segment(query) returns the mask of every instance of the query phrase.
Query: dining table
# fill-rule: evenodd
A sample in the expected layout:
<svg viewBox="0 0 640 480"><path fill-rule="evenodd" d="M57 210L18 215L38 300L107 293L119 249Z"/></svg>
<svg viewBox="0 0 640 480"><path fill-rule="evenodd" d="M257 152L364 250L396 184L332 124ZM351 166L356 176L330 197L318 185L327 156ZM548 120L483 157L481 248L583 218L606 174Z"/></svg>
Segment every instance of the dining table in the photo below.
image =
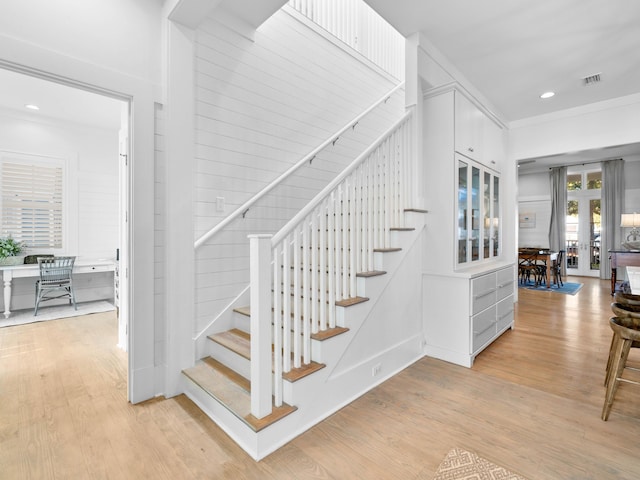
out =
<svg viewBox="0 0 640 480"><path fill-rule="evenodd" d="M553 264L557 259L558 253L547 249L527 248L520 248L518 252L518 257L519 261L529 259L536 262L543 262L546 267L546 287L550 289L551 283L551 275L553 268Z"/></svg>

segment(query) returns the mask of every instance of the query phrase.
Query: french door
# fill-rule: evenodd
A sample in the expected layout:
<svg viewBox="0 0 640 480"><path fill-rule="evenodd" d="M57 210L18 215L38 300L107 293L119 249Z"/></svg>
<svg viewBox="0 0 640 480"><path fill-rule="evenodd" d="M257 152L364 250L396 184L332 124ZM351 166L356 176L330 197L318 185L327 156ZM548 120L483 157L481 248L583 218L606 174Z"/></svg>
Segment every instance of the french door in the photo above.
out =
<svg viewBox="0 0 640 480"><path fill-rule="evenodd" d="M601 223L601 210L600 185L599 178L594 183L593 174L579 174L586 180L579 185L594 186L598 188L572 189L578 182L571 182L572 175L567 175L569 187L566 222L566 259L567 273L571 275L588 276L599 276L600 267Z"/></svg>

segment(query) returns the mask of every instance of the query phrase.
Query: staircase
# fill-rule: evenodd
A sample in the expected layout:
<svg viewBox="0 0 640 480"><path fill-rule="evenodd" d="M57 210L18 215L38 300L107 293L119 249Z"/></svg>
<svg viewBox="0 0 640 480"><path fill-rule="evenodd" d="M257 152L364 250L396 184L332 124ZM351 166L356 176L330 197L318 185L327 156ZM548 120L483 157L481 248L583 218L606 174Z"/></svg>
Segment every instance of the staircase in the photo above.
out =
<svg viewBox="0 0 640 480"><path fill-rule="evenodd" d="M420 233L424 226L424 211L412 209L411 185L414 171L410 145L412 113L408 113L321 192L276 235L256 235L251 237L251 304L236 306L232 314L232 328L208 333L203 357L192 367L184 370L184 392L254 458L262 458L332 413L421 357L424 343L419 323ZM411 327L396 333L390 325L395 313L402 315L405 310Z"/></svg>

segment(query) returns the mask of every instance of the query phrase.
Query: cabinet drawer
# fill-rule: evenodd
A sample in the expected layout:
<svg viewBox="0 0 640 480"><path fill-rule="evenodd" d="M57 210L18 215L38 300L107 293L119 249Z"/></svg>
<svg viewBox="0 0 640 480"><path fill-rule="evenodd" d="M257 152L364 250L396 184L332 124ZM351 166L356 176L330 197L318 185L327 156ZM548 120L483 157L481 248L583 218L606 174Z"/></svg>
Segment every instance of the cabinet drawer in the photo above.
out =
<svg viewBox="0 0 640 480"><path fill-rule="evenodd" d="M500 331L510 324L514 318L514 310L513 297L509 296L501 301L497 304L497 331Z"/></svg>
<svg viewBox="0 0 640 480"><path fill-rule="evenodd" d="M508 268L496 272L497 277L496 296L496 300L499 301L505 298L510 295L514 293L515 284L514 273L512 268Z"/></svg>
<svg viewBox="0 0 640 480"><path fill-rule="evenodd" d="M472 316L492 305L496 302L496 273L492 273L472 279L471 285L472 299L471 303L472 307Z"/></svg>
<svg viewBox="0 0 640 480"><path fill-rule="evenodd" d="M494 306L484 311L479 314L472 317L472 352L476 351L494 337L496 333L496 307Z"/></svg>

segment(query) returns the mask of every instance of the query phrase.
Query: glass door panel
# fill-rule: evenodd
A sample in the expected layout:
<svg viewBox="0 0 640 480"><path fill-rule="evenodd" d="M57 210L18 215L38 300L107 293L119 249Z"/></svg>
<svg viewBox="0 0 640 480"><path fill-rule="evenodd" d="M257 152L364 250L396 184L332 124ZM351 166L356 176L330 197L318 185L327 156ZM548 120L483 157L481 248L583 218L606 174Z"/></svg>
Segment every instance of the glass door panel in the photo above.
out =
<svg viewBox="0 0 640 480"><path fill-rule="evenodd" d="M601 201L597 198L580 198L568 201L566 223L566 248L567 268L572 275L589 276L599 276L600 262Z"/></svg>
<svg viewBox="0 0 640 480"><path fill-rule="evenodd" d="M491 233L492 229L491 214L491 174L487 172L484 173L483 190L483 227L484 225L483 234L483 258L489 258L491 255Z"/></svg>
<svg viewBox="0 0 640 480"><path fill-rule="evenodd" d="M500 228L500 220L499 212L500 214L499 200L500 196L499 183L499 178L494 176L493 181L494 185L493 192L493 211L492 231L493 245L493 256L496 257L499 255L500 243L500 234L499 236Z"/></svg>
<svg viewBox="0 0 640 480"><path fill-rule="evenodd" d="M462 161L458 161L458 223L458 263L462 264L467 262L467 240L468 236L467 225L467 188L468 164Z"/></svg>
<svg viewBox="0 0 640 480"><path fill-rule="evenodd" d="M471 201L472 215L471 250L471 260L476 262L479 258L480 226L481 221L480 212L480 169L476 167L472 167L472 192L471 190L472 197Z"/></svg>

